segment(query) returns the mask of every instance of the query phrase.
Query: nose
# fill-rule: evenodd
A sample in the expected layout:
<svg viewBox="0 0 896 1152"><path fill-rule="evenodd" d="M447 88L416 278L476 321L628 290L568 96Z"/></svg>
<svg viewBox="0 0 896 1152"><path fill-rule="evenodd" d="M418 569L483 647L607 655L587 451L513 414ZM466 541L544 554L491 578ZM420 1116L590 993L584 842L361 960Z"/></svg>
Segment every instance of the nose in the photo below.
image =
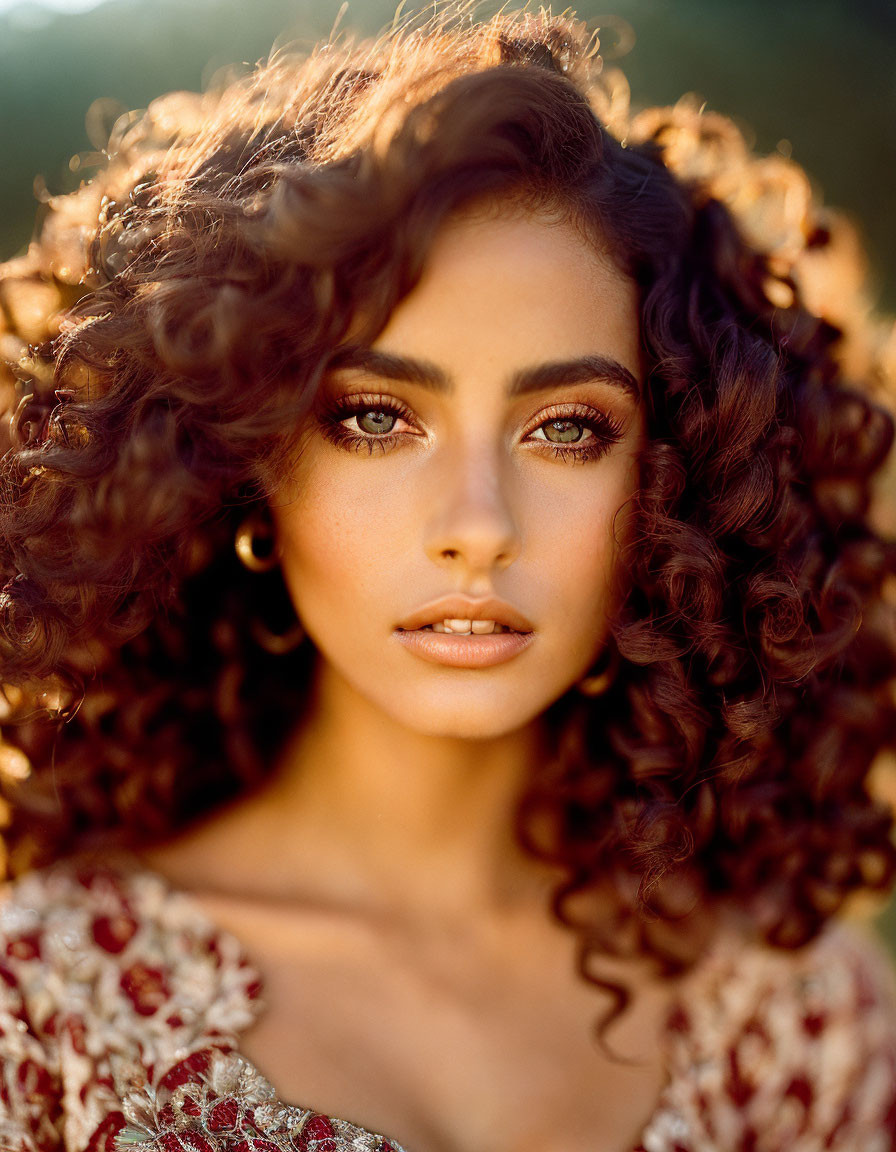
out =
<svg viewBox="0 0 896 1152"><path fill-rule="evenodd" d="M511 506L511 479L498 452L485 450L481 443L447 457L436 478L425 534L425 550L428 557L441 568L460 569L468 579L506 568L519 556L521 543L519 528Z"/></svg>

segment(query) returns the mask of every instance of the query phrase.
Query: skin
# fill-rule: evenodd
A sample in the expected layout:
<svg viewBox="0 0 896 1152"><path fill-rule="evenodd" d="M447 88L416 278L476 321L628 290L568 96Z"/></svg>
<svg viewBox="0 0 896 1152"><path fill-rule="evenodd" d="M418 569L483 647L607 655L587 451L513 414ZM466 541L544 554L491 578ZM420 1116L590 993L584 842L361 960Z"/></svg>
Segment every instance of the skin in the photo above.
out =
<svg viewBox="0 0 896 1152"><path fill-rule="evenodd" d="M334 371L326 384L327 401L354 394L372 405L394 397L414 413L393 426L401 442L382 451L382 435L350 447L334 445L319 433L309 435L293 481L275 497L274 511L282 568L299 616L323 658L318 678L324 695L361 696L397 724L438 738L493 739L527 726L584 674L605 642L620 540L626 530L625 504L638 485L637 454L643 439L643 412L635 396L606 379L553 387L519 397L508 397L508 382L514 369L597 352L640 376L636 289L603 255L587 248L574 228L521 215L486 213L449 222L437 238L424 279L394 312L374 348L436 364L454 383L444 395L356 369ZM497 595L518 608L534 624L535 642L517 658L494 668L466 670L425 663L395 640L394 625L422 605L454 591L473 597ZM580 405L613 421L621 436L598 459L557 458L542 426L550 417L576 418ZM588 431L576 448L599 442L600 432ZM356 418L343 422L363 432Z"/></svg>
<svg viewBox="0 0 896 1152"><path fill-rule="evenodd" d="M281 1095L391 1134L414 1152L631 1149L652 1110L663 1079L658 1040L669 991L639 970L604 968L638 991L635 1006L612 1031L611 1044L636 1064L613 1062L593 1043L590 1028L608 1001L574 972L575 937L551 920L545 907L557 875L515 845L509 813L526 777L550 752L540 720L546 708L580 679L603 649L617 589L618 553L628 527L627 503L637 487L644 414L636 396L610 379L596 378L511 397L506 384L516 369L588 355L606 357L642 379L635 286L568 222L505 204L458 214L439 231L419 285L396 308L373 348L431 362L452 380L449 392L342 368L327 379L323 405L359 393L372 411L394 399L408 410L388 451L351 450L312 422L294 473L272 502L281 566L298 613L318 652L312 699L266 788L149 856L149 863L194 894L216 923L242 938L262 975L270 1009L240 1047L272 1079ZM495 593L529 618L535 635L525 652L493 668L461 669L425 662L398 641L395 625L432 599L457 591L477 598ZM585 408L614 430L603 452L585 461L555 457L543 430L553 419L578 419ZM341 412L342 426L360 434L359 419Z"/></svg>

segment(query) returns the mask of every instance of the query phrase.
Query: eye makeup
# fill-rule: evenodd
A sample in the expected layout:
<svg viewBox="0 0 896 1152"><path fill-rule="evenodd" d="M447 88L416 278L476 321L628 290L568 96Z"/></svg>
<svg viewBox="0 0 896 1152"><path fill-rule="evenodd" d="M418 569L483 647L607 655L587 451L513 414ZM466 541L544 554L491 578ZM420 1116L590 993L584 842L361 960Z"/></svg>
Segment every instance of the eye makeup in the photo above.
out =
<svg viewBox="0 0 896 1152"><path fill-rule="evenodd" d="M555 458L584 463L604 457L623 436L623 425L617 418L593 406L572 402L550 406L537 414L537 421L526 434L530 442L547 446ZM551 438L564 435L571 436L567 441ZM543 433L541 437L535 436L539 432ZM576 435L576 428L581 431Z"/></svg>
<svg viewBox="0 0 896 1152"><path fill-rule="evenodd" d="M321 400L317 415L321 432L334 446L349 451L386 452L422 435L411 409L395 397L369 393L354 393ZM572 402L550 406L540 411L523 436L524 443L534 444L557 459L581 463L601 459L623 436L622 423L616 417L589 405ZM401 422L408 426L405 430L394 431Z"/></svg>

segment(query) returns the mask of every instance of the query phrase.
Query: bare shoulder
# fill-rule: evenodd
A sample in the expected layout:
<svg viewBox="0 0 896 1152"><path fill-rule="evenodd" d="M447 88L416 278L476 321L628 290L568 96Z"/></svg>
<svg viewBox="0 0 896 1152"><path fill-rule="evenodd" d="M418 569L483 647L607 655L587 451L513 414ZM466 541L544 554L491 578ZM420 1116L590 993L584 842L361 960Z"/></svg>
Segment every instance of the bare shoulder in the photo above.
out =
<svg viewBox="0 0 896 1152"><path fill-rule="evenodd" d="M889 956L870 931L860 925L832 921L810 944L796 950L777 949L726 930L685 980L669 1021L669 1081L654 1123L653 1142L644 1142L648 1152L663 1152L684 1134L698 1146L749 1146L759 1152L783 1149L861 1149L865 1152L890 1152L896 1131L896 985Z"/></svg>

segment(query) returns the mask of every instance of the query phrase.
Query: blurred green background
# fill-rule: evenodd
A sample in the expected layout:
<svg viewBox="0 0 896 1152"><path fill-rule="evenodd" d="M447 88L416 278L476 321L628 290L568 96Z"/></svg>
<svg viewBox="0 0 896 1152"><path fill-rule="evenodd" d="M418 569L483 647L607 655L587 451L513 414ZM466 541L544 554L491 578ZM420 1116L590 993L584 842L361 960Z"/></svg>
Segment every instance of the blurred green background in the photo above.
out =
<svg viewBox="0 0 896 1152"><path fill-rule="evenodd" d="M636 103L672 102L686 91L696 91L711 107L736 117L761 151L791 151L819 183L827 200L848 210L861 222L871 255L874 280L882 304L896 311L896 211L896 2L884 0L606 0L614 15L607 18L603 0L582 0L578 14L605 27L605 55L621 52ZM315 40L330 31L341 0L109 0L83 12L55 12L31 0L0 0L0 258L17 251L30 237L34 211L33 179L40 176L52 193L75 186L78 177L68 169L71 155L92 148L85 129L85 113L95 99L106 96L125 109L142 107L156 95L173 88L198 89L218 66L262 58L277 38ZM372 33L392 18L397 0L351 0L342 22ZM92 0L44 0L48 3L85 8Z"/></svg>
<svg viewBox="0 0 896 1152"><path fill-rule="evenodd" d="M896 311L896 2L892 0L606 0L584 0L575 6L579 16L602 27L603 55L623 65L636 104L667 103L694 91L712 108L734 117L759 151L790 154L808 170L829 203L847 210L860 227L868 248L876 297L883 310ZM29 0L0 1L0 259L26 246L33 227L37 191L59 192L76 187L80 178L70 157L93 148L84 119L93 101L105 97L122 111L145 106L156 95L175 88L199 90L219 67L263 58L275 41L313 42L330 32L342 0L110 0L91 7L93 0L45 0L76 11L58 11ZM398 0L350 0L341 23L372 34L391 20ZM896 902L880 922L896 954ZM484 16L500 7L498 0L481 4Z"/></svg>

